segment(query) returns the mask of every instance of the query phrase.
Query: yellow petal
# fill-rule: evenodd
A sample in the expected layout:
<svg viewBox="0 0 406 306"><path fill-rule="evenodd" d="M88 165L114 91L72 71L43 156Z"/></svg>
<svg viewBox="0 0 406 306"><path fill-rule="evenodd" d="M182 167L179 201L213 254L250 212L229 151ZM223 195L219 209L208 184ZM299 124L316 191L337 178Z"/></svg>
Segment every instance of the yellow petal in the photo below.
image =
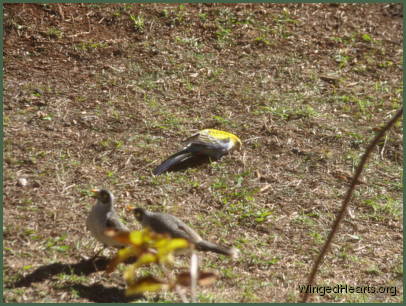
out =
<svg viewBox="0 0 406 306"><path fill-rule="evenodd" d="M159 262L162 263L160 264L171 265L175 262L174 257L172 253L168 253L170 254L160 255L158 253Z"/></svg>
<svg viewBox="0 0 406 306"><path fill-rule="evenodd" d="M106 269L106 273L111 273L116 267L119 263L126 261L128 258L133 257L137 257L141 254L142 250L138 248L134 247L129 247L121 249L117 252L117 254L109 263Z"/></svg>
<svg viewBox="0 0 406 306"><path fill-rule="evenodd" d="M142 265L145 265L150 263L157 262L157 255L155 254L149 253L145 253L141 255L135 263L136 266L138 267Z"/></svg>
<svg viewBox="0 0 406 306"><path fill-rule="evenodd" d="M128 266L126 270L124 272L124 278L128 284L132 285L135 275L135 270L141 266L150 264L151 263L158 262L158 258L156 254L148 253L143 253L143 254L139 256L136 262Z"/></svg>
<svg viewBox="0 0 406 306"><path fill-rule="evenodd" d="M129 235L129 237L130 243L136 246L139 246L143 244L145 239L144 240L144 236L145 236L143 231L132 231Z"/></svg>
<svg viewBox="0 0 406 306"><path fill-rule="evenodd" d="M134 265L136 264L131 264L133 265L129 265L125 270L123 274L123 277L128 285L132 285L134 281L135 275L135 269L138 268Z"/></svg>
<svg viewBox="0 0 406 306"><path fill-rule="evenodd" d="M175 250L189 247L189 244L187 240L180 238L175 238L173 239L167 239L160 241L155 245L158 251L158 254L162 255L167 254Z"/></svg>

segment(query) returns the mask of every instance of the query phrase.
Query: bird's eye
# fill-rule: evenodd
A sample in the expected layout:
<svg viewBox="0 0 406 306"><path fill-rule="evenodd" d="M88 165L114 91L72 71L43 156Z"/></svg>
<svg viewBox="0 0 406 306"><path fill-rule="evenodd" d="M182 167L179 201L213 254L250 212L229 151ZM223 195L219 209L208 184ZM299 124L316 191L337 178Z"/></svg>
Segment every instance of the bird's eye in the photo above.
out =
<svg viewBox="0 0 406 306"><path fill-rule="evenodd" d="M142 215L143 214L139 211L136 211L135 213L135 217L138 219L140 219Z"/></svg>
<svg viewBox="0 0 406 306"><path fill-rule="evenodd" d="M103 192L100 194L100 197L103 202L107 202L109 199L109 195L107 193Z"/></svg>

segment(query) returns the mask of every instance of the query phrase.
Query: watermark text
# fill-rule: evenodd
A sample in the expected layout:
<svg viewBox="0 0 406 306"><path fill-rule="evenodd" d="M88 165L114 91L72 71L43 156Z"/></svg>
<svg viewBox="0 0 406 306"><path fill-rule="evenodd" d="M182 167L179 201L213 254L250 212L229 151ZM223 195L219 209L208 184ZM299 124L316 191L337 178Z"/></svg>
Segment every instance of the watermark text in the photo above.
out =
<svg viewBox="0 0 406 306"><path fill-rule="evenodd" d="M334 286L324 286L302 285L298 285L300 293L305 294L303 293L312 294L317 294L321 296L332 293L339 294L351 294L355 293L360 294L389 294L392 296L397 296L397 288L394 286L354 286L343 284L338 284Z"/></svg>

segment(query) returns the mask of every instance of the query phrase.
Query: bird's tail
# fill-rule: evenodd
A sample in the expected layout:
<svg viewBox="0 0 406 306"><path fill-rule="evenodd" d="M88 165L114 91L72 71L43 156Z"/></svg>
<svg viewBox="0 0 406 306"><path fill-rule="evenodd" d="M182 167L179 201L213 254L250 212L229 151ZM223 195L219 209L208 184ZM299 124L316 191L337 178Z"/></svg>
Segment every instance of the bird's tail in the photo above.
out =
<svg viewBox="0 0 406 306"><path fill-rule="evenodd" d="M189 150L185 149L185 150L180 151L171 156L154 169L153 174L155 175L159 175L175 165L176 165L180 163L186 159L191 157L192 155Z"/></svg>
<svg viewBox="0 0 406 306"><path fill-rule="evenodd" d="M225 255L230 256L235 259L238 258L239 254L239 250L237 248L233 247L230 248L222 246L212 243L211 242L202 240L196 244L197 249L203 251L209 251Z"/></svg>

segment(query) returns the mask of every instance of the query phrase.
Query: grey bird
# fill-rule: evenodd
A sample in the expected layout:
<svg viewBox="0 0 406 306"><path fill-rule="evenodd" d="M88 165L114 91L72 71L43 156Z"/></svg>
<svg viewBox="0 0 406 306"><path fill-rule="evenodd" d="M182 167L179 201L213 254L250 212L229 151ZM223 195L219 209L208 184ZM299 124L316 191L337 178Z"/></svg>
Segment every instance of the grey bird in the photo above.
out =
<svg viewBox="0 0 406 306"><path fill-rule="evenodd" d="M92 208L87 218L86 224L88 229L92 234L99 242L103 243L104 247L111 246L119 248L127 245L121 243L106 235L105 232L108 229L112 229L116 231L123 232L129 232L129 229L120 221L118 216L115 211L113 206L114 202L114 197L112 193L104 189L98 190L91 190L94 192L94 196L97 200L96 204Z"/></svg>
<svg viewBox="0 0 406 306"><path fill-rule="evenodd" d="M183 238L194 244L198 250L205 251L209 251L230 256L234 258L237 258L239 254L239 250L233 247L230 248L218 245L202 239L200 235L185 223L176 217L172 215L164 213L149 212L143 208L135 208L133 211L136 218L142 225L144 227L148 228L157 233L168 234L173 238Z"/></svg>

